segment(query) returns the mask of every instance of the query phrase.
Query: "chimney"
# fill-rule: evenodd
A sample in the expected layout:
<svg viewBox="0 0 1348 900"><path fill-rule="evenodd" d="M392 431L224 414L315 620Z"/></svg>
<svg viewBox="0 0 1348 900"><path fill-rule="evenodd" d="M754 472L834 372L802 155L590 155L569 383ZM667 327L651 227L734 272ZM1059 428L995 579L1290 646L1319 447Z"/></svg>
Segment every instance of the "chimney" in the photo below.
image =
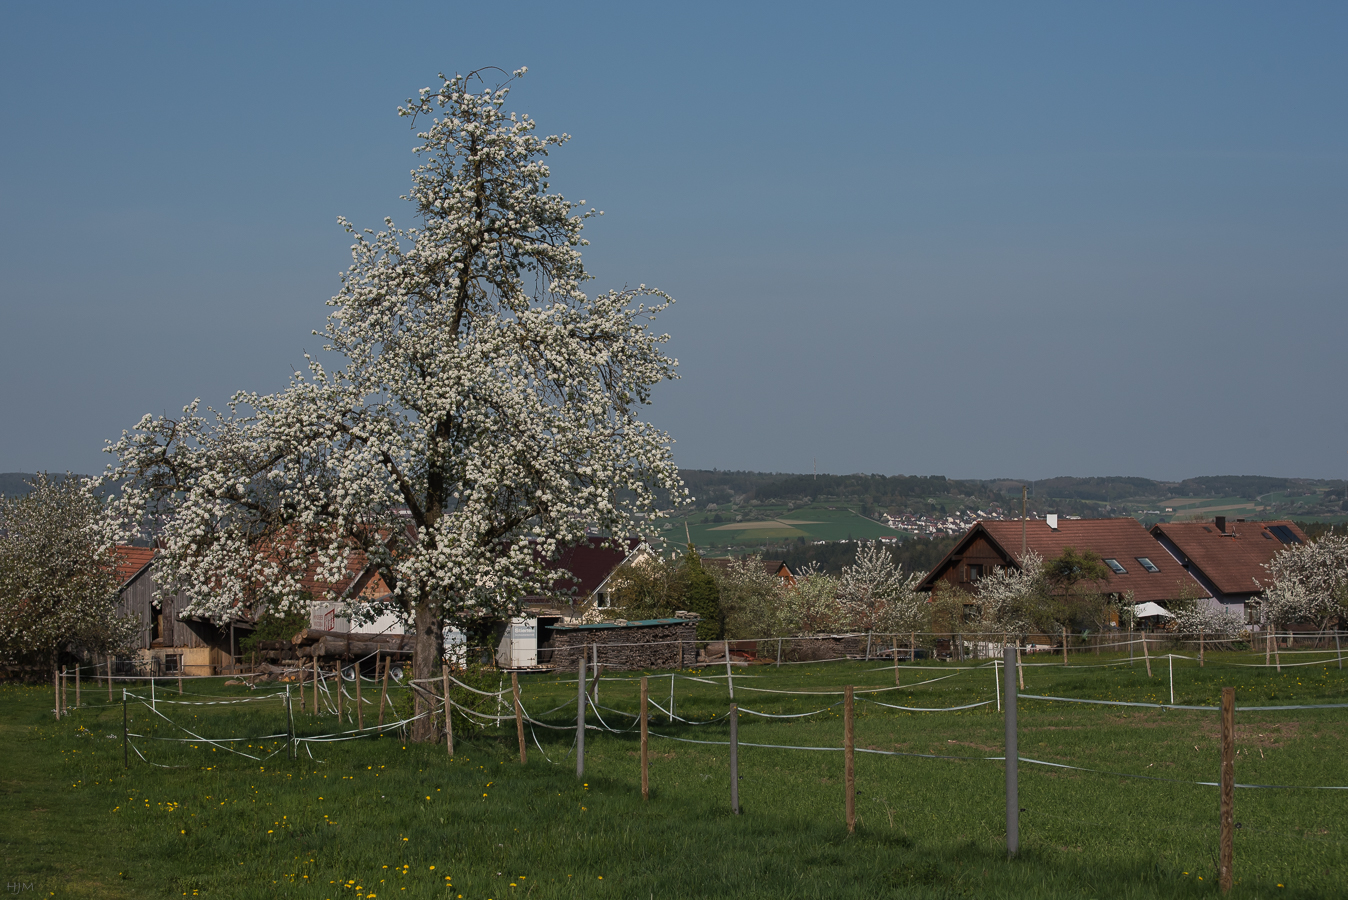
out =
<svg viewBox="0 0 1348 900"><path fill-rule="evenodd" d="M1046 514L1046 523L1051 530L1058 530L1058 514Z"/></svg>
<svg viewBox="0 0 1348 900"><path fill-rule="evenodd" d="M1226 516L1215 516L1214 522L1219 532L1226 534Z"/></svg>

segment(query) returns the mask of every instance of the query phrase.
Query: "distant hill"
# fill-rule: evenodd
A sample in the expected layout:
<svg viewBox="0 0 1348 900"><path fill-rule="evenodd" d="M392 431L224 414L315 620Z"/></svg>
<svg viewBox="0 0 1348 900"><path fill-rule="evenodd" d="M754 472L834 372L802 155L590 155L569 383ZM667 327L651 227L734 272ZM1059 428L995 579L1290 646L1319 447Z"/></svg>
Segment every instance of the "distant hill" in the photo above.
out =
<svg viewBox="0 0 1348 900"><path fill-rule="evenodd" d="M768 506L827 502L855 508L863 515L953 515L961 511L982 511L989 514L1020 515L1022 486L1028 493L1027 512L1096 517L1132 515L1148 522L1180 518L1228 517L1320 519L1339 522L1348 519L1348 501L1344 481L1258 476L1201 476L1170 483L1137 477L1060 477L1037 480L1006 479L962 480L941 476L825 475L684 469L680 473L700 509L746 504Z"/></svg>
<svg viewBox="0 0 1348 900"><path fill-rule="evenodd" d="M0 473L0 495L9 497L24 496L31 492L30 482L37 477L37 473L26 473L13 472L9 473ZM64 480L66 473L48 473L53 480ZM77 475L73 477L81 478L86 476Z"/></svg>

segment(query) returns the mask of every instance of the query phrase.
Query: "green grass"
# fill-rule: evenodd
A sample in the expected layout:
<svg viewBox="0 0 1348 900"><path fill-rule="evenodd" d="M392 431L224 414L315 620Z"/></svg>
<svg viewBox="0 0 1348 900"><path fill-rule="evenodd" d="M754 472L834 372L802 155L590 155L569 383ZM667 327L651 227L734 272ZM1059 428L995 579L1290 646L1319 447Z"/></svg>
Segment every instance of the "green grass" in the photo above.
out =
<svg viewBox="0 0 1348 900"><path fill-rule="evenodd" d="M993 698L992 671L932 663L900 672L906 684L960 672L943 680L879 694L857 691L857 746L973 759L857 755L858 830L845 831L841 753L740 748L742 816L729 812L727 747L652 738L651 800L640 800L636 736L589 733L585 779L576 780L568 732L538 730L549 763L530 739L528 764L519 765L512 723L473 731L457 721L458 754L388 738L312 745L314 759L288 760L284 751L259 763L206 745L143 739L135 743L152 762L122 766L121 707L86 685L84 708L56 724L49 689L3 686L5 758L0 826L7 880L56 897L445 897L477 900L516 897L1194 897L1216 895L1217 791L1183 782L1217 780L1219 740L1215 713L1019 701L1022 757L1175 780L1154 781L1021 764L1021 856L1005 859L1003 764L977 759L1003 753L1003 719L994 706L953 713L907 713L864 702L867 698L909 706L952 706ZM1235 897L1342 896L1348 860L1348 791L1238 790ZM1237 779L1244 784L1346 785L1348 709L1237 713ZM1348 702L1348 679L1332 664L1273 671L1233 666L1262 660L1262 654L1210 654L1207 668L1177 660L1177 702L1215 705L1221 685L1234 684L1244 705ZM749 687L823 691L892 684L893 671L861 661L737 670L737 698L743 707L782 714L831 707L839 697L758 693ZM1150 702L1169 698L1165 665L1090 668L1112 657L1082 655L1070 666L1027 666L1026 693ZM205 736L268 735L285 728L279 701L237 706L159 706L168 716ZM742 742L838 747L842 737L841 708L790 721L741 716ZM677 713L703 722L727 711L724 678L717 682L677 680ZM523 678L524 703L535 715L575 697L561 675ZM727 724L670 725L653 709L653 733L724 742ZM602 681L601 706L634 712L638 685L624 676ZM178 729L133 704L131 729L148 736L183 737ZM333 731L335 718L299 715L300 735ZM201 694L244 694L213 680L188 686ZM245 740L234 746L251 753L282 748L277 741ZM652 698L667 705L670 679L652 678ZM604 710L609 725L628 728L632 719ZM574 721L574 707L547 715L549 722Z"/></svg>
<svg viewBox="0 0 1348 900"><path fill-rule="evenodd" d="M718 510L725 522L701 521L712 517L713 513L698 511L671 519L669 528L660 533L668 540L680 542L685 539L685 524L694 543L701 547L752 547L765 541L802 538L810 541L869 540L881 537L897 537L906 534L860 515L850 507L818 505L787 510L784 506L741 507L731 511L728 507ZM764 527L764 520L786 520L780 527ZM736 514L748 519L755 517L758 521L733 522Z"/></svg>

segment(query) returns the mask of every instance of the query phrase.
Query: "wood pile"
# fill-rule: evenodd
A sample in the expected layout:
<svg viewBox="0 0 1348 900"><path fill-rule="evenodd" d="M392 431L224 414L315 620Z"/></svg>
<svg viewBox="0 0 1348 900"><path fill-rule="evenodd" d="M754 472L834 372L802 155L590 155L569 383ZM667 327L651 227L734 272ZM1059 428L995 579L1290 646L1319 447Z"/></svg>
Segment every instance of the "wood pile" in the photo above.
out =
<svg viewBox="0 0 1348 900"><path fill-rule="evenodd" d="M552 651L547 663L558 670L576 671L582 654L588 663L593 663L595 658L593 647L598 646L598 662L606 670L636 670L656 668L671 669L693 664L696 659L696 622L686 622L604 627L548 627L550 638L540 646L540 651Z"/></svg>

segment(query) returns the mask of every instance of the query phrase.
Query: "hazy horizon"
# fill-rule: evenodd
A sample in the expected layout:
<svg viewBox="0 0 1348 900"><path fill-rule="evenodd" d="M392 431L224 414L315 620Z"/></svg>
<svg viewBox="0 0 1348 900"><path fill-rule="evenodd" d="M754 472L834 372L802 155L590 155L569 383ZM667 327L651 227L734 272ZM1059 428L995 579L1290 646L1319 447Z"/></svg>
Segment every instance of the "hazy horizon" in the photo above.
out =
<svg viewBox="0 0 1348 900"><path fill-rule="evenodd" d="M0 40L0 100L9 138L0 145L0 303L7 341L0 357L0 470L102 471L102 446L147 413L175 413L195 398L220 409L235 390L278 391L311 351L350 254L338 215L362 228L415 221L404 201L415 138L394 108L443 71L529 66L508 107L536 118L541 132L575 135L550 157L554 188L607 212L586 229L593 291L642 283L665 289L679 301L655 326L670 333L683 380L660 386L645 417L674 436L674 460L684 468L888 473L1009 472L1040 480L1067 472L1131 472L1162 481L1221 471L1336 479L1348 477L1348 429L1339 363L1348 326L1348 121L1336 114L1348 89L1348 6L1142 3L1119 7L1038 2L949 6L775 4L771 7L587 5L564 13L549 3L455 9L412 2L384 15L363 6L88 4L11 7Z"/></svg>

